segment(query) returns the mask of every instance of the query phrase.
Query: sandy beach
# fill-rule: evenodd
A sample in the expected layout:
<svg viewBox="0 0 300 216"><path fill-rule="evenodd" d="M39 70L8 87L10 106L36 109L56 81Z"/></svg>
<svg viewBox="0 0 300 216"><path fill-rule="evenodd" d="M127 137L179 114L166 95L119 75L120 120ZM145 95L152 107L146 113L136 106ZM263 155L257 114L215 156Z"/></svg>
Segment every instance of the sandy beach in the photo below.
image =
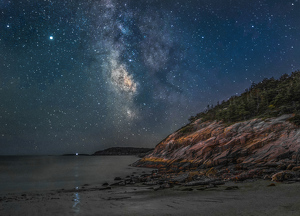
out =
<svg viewBox="0 0 300 216"><path fill-rule="evenodd" d="M123 186L107 187L106 188L101 185L87 185L77 189L66 190L58 190L35 193L1 195L0 215L33 215L124 215L207 215L296 215L300 215L300 183L287 184L285 183L274 183L276 186L269 186L273 182L262 180L257 181L240 183L228 182L224 185L206 189L202 186L187 187L185 186L176 186L172 188L159 190L155 190L151 187L139 184Z"/></svg>

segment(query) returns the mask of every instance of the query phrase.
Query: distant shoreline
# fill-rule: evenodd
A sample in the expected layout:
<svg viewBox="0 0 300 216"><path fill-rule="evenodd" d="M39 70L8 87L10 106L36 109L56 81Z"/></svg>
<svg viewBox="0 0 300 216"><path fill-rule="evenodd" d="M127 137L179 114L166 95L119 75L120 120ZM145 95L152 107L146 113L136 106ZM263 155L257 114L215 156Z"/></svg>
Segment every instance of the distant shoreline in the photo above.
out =
<svg viewBox="0 0 300 216"><path fill-rule="evenodd" d="M113 147L104 150L98 151L93 154L93 156L104 155L112 156L123 155L139 155L142 157L146 155L151 153L154 149L152 148L146 148L128 147Z"/></svg>
<svg viewBox="0 0 300 216"><path fill-rule="evenodd" d="M141 157L143 157L147 155L148 154L153 153L151 152L155 149L153 148L147 148L129 147L112 147L102 150L94 152L96 153L90 154L82 154L76 153L68 154L64 154L61 156L124 156L128 155L131 156L135 155Z"/></svg>

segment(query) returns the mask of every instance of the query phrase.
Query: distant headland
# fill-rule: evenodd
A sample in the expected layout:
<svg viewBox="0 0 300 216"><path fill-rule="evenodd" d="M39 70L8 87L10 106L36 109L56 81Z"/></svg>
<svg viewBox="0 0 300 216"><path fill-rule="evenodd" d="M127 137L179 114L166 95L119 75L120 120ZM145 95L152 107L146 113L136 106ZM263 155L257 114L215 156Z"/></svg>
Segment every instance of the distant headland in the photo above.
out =
<svg viewBox="0 0 300 216"><path fill-rule="evenodd" d="M98 151L93 154L94 156L105 155L138 155L142 157L146 155L151 153L154 149L152 148L145 148L127 147L112 147L107 149Z"/></svg>
<svg viewBox="0 0 300 216"><path fill-rule="evenodd" d="M81 154L77 153L69 154L63 154L63 156L107 156L126 155L136 155L140 157L143 157L153 152L154 148L146 148L128 147L113 147L102 150L94 152L96 153L90 154Z"/></svg>

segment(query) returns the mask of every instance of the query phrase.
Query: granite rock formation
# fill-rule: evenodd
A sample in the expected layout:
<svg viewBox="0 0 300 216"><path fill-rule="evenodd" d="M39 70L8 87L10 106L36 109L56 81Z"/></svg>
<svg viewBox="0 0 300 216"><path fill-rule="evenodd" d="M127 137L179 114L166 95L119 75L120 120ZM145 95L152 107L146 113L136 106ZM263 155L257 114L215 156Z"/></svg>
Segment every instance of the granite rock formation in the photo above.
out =
<svg viewBox="0 0 300 216"><path fill-rule="evenodd" d="M287 120L294 116L292 115L283 115L277 118L259 119L254 119L237 123L230 125L215 121L207 121L203 122L199 119L170 135L156 146L153 152L135 163L134 166L157 168L164 172L171 173L176 173L185 171L194 172L189 180L195 180L194 176L198 177L202 176L233 180L243 180L251 178L257 178L272 179L276 181L299 178L300 174L298 169L291 170L297 166L300 155L300 128Z"/></svg>

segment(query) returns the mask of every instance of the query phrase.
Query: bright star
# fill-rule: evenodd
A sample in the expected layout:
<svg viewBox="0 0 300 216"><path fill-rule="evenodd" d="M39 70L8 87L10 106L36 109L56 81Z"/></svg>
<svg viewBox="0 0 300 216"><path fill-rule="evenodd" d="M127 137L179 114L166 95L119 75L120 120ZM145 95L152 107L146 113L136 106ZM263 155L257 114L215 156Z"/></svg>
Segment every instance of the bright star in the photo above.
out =
<svg viewBox="0 0 300 216"><path fill-rule="evenodd" d="M49 39L52 40L55 38L52 36L50 36Z"/></svg>

